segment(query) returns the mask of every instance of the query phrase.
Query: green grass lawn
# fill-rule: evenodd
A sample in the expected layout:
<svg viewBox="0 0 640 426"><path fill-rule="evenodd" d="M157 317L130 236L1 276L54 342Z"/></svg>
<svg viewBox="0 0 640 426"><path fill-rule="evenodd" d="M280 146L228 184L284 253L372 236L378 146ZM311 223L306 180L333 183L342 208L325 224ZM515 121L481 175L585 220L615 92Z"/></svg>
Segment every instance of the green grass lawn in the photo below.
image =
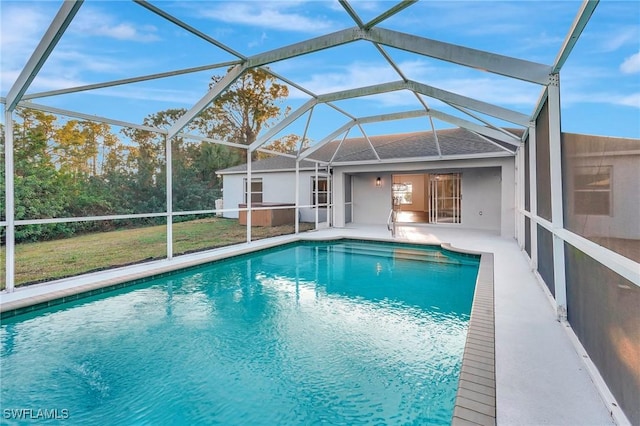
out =
<svg viewBox="0 0 640 426"><path fill-rule="evenodd" d="M166 258L166 225L82 235L65 239L32 243L16 244L16 286L52 280L97 270L162 258ZM173 251L176 255L239 243L246 241L246 226L240 225L236 219L209 218L173 224ZM252 240L293 233L293 225L272 227L252 227ZM0 289L5 288L4 260L6 247L2 247L0 254L1 262ZM313 229L314 224L300 223L300 232Z"/></svg>

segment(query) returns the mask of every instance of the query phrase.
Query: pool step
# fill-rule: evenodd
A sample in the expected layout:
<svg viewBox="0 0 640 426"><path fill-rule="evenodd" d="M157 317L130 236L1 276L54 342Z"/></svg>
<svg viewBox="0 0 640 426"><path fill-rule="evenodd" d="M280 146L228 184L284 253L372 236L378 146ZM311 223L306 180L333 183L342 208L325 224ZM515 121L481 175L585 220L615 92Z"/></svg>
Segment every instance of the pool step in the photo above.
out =
<svg viewBox="0 0 640 426"><path fill-rule="evenodd" d="M383 257L389 259L395 259L410 260L428 262L460 265L467 264L473 264L473 261L467 261L450 257L438 250L424 250L387 246L382 246L378 247L365 244L337 244L329 246L327 251Z"/></svg>

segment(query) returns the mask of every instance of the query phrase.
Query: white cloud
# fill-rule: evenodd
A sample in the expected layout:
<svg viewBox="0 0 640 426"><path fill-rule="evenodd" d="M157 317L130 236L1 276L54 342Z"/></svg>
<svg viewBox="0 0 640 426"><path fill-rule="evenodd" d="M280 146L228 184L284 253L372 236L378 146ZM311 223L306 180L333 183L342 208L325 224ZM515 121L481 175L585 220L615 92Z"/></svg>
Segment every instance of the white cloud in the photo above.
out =
<svg viewBox="0 0 640 426"><path fill-rule="evenodd" d="M71 68L77 71L87 71L105 73L113 73L117 74L121 73L123 69L127 69L134 68L134 64L130 60L126 61L110 56L104 56L92 55L83 53L78 50L74 50L59 48L51 55L51 64L57 68L59 72L64 72L64 68Z"/></svg>
<svg viewBox="0 0 640 426"><path fill-rule="evenodd" d="M627 74L631 74L640 73L640 51L632 55L626 58L625 58L624 62L620 65L620 69L622 73Z"/></svg>
<svg viewBox="0 0 640 426"><path fill-rule="evenodd" d="M640 109L640 92L637 92L629 94L622 94L618 92L608 91L593 91L581 90L578 88L572 88L564 91L562 98L564 107L567 107L579 104L589 103L615 105L636 108Z"/></svg>
<svg viewBox="0 0 640 426"><path fill-rule="evenodd" d="M0 89L3 95L7 93L40 40L55 12L55 8L48 9L27 4L16 5L9 3L3 4L0 16L0 52L0 67L2 71L0 75Z"/></svg>
<svg viewBox="0 0 640 426"><path fill-rule="evenodd" d="M325 69L316 74L312 74L307 80L302 82L301 85L313 92L319 94L329 93L377 84L385 82L397 81L402 78L386 63L378 62L366 62L362 61L353 63L340 67L336 67L333 71ZM429 73L430 69L424 61L417 60L415 61L407 61L399 64L404 73L411 78L415 76L424 75Z"/></svg>
<svg viewBox="0 0 640 426"><path fill-rule="evenodd" d="M248 44L248 47L251 48L263 45L265 41L266 41L268 37L266 33L264 32L263 32L258 40L253 41Z"/></svg>
<svg viewBox="0 0 640 426"><path fill-rule="evenodd" d="M262 1L259 8L253 3L238 2L219 4L213 3L207 3L207 8L197 11L200 16L228 23L239 24L283 31L313 33L325 32L334 29L335 25L332 21L317 16L308 17L298 13L286 10L297 5L297 2L282 2L274 4Z"/></svg>
<svg viewBox="0 0 640 426"><path fill-rule="evenodd" d="M523 106L532 108L539 95L539 88L531 85L507 79L492 76L470 77L465 73L454 75L446 70L431 66L423 60L412 60L398 63L399 67L409 79L422 82L438 88L498 105ZM311 75L307 81L300 82L302 86L318 94L329 93L387 82L397 81L401 79L397 73L389 66L379 63L357 62L333 72L321 72ZM375 99L387 106L399 106L416 105L416 98L412 96L406 96L401 93L392 92L381 95Z"/></svg>
<svg viewBox="0 0 640 426"><path fill-rule="evenodd" d="M357 1L351 1L350 4L355 11L360 15L360 11L380 13L387 10L394 5L393 3L384 1L369 1L359 0ZM345 12L344 7L336 0L331 2L330 9L337 11ZM360 18L364 18L361 15Z"/></svg>
<svg viewBox="0 0 640 426"><path fill-rule="evenodd" d="M191 106L199 100L203 94L195 91L164 89L134 87L130 86L129 87L107 88L103 90L88 92L88 94L99 96L112 97L126 99L132 99L148 101L167 102L175 104Z"/></svg>
<svg viewBox="0 0 640 426"><path fill-rule="evenodd" d="M593 67L574 64L563 69L561 79L561 90L563 107L571 107L577 104L586 103L592 103L610 105L614 105L640 108L640 94L634 91L638 85L625 85L629 79L620 79L619 84L612 86L607 84L607 82L620 77L615 68ZM640 53L632 56L640 57Z"/></svg>
<svg viewBox="0 0 640 426"><path fill-rule="evenodd" d="M598 40L600 43L600 50L604 52L613 52L628 44L637 44L638 37L640 37L640 28L636 25L631 26L620 26L602 35L598 34Z"/></svg>
<svg viewBox="0 0 640 426"><path fill-rule="evenodd" d="M63 89L68 88L82 86L88 84L86 81L79 79L72 73L57 73L55 74L39 74L34 80L30 87L29 92L44 91Z"/></svg>
<svg viewBox="0 0 640 426"><path fill-rule="evenodd" d="M528 86L513 80L505 80L488 77L480 78L457 78L441 79L433 82L433 86L446 90L468 97L473 98L497 105L520 106L526 106L532 108L538 98L540 89L529 85Z"/></svg>
<svg viewBox="0 0 640 426"><path fill-rule="evenodd" d="M119 22L119 19L112 15L95 8L86 7L81 10L73 21L69 28L69 32L76 32L85 35L106 37L121 40L125 40L143 42L149 42L159 40L160 38L157 33L157 28L151 25L136 25L130 22Z"/></svg>
<svg viewBox="0 0 640 426"><path fill-rule="evenodd" d="M122 40L151 41L157 39L156 28L149 26L135 26L129 23L118 23L114 16L102 13L95 8L85 7L79 11L69 28L30 87L29 91L53 90L87 84L80 76L90 72L118 74L136 65L130 60L125 60L114 57L86 54L82 43L88 35L101 36ZM49 3L40 3L36 4L22 3L18 5L8 3L2 5L0 36L0 66L2 70L0 74L0 92L5 95L13 84L57 12L55 7L49 7ZM83 36L79 41L73 37L79 33ZM96 52L95 44L90 52Z"/></svg>
<svg viewBox="0 0 640 426"><path fill-rule="evenodd" d="M624 106L628 106L640 109L640 92L636 92L628 95L619 95L612 98L614 104L622 105Z"/></svg>

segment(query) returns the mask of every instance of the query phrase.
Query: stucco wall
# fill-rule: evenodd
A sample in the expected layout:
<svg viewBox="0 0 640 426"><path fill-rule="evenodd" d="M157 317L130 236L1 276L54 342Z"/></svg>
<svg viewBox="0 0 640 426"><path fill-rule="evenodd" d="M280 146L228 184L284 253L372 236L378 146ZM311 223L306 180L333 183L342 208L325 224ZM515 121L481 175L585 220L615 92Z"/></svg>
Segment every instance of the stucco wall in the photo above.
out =
<svg viewBox="0 0 640 426"><path fill-rule="evenodd" d="M253 173L251 178L261 178L263 183L263 202L295 203L295 172L271 172L269 173ZM235 209L244 201L243 194L243 179L247 176L243 174L223 175L223 209ZM300 173L300 205L308 205L312 202L311 195L311 180L315 172L304 171ZM300 220L304 222L315 222L315 212L313 208L305 207L307 208L300 208ZM223 217L230 218L239 218L238 211L232 211L223 213ZM326 221L326 209L319 209L319 221L322 222Z"/></svg>
<svg viewBox="0 0 640 426"><path fill-rule="evenodd" d="M332 191L335 208L333 212L334 226L340 227L345 226L344 199L344 174L352 175L353 199L353 211L352 222L360 224L371 224L382 225L386 224L391 206L391 194L392 174L417 174L433 172L442 173L462 172L462 224L457 224L432 226L451 226L494 231L504 236L513 237L515 233L515 223L514 208L515 203L514 168L514 156L501 158L447 161L440 161L429 163L415 163L381 164L335 167L333 173ZM272 202L295 203L295 185L293 172L276 172L274 173L254 173L252 177L261 177L263 181L263 201ZM242 202L243 180L244 175L225 175L224 180L224 208L236 208ZM311 178L314 172L300 172L300 204L309 204L311 200ZM310 208L300 208L300 217L302 221L315 222L315 211ZM237 212L228 212L223 216L231 218L238 218ZM320 209L319 220L324 223L326 211ZM382 185L378 188L375 184L377 177L381 178Z"/></svg>
<svg viewBox="0 0 640 426"><path fill-rule="evenodd" d="M462 172L462 224L432 226L451 226L494 231L502 236L511 237L515 235L515 168L513 156L505 158L446 161L441 161L430 163L413 163L389 164L336 167L333 174L335 187L334 202L336 206L334 221L335 226L344 226L344 192L341 187L344 173L352 175L353 187L353 223L385 225L391 206L391 174L403 174L435 172L439 173ZM375 183L377 176L382 179L382 187L376 187Z"/></svg>
<svg viewBox="0 0 640 426"><path fill-rule="evenodd" d="M462 171L462 226L470 228L496 231L500 231L502 215L501 168L484 168L482 169L474 169Z"/></svg>
<svg viewBox="0 0 640 426"><path fill-rule="evenodd" d="M570 163L574 167L610 167L611 173L611 215L584 215L573 213L573 203L574 195L572 185L569 185L568 192L564 198L568 201L565 205L568 221L568 228L587 237L607 237L629 239L640 239L640 221L637 217L640 213L640 197L637 196L640 179L640 155L628 154L630 155L603 156L592 158L581 158L575 159ZM574 176L568 176L570 182Z"/></svg>
<svg viewBox="0 0 640 426"><path fill-rule="evenodd" d="M360 174L354 174L352 178L353 190L353 222L361 224L386 224L391 207L391 175L387 173L362 173ZM375 187L375 181L377 177L381 177L383 184L379 187Z"/></svg>

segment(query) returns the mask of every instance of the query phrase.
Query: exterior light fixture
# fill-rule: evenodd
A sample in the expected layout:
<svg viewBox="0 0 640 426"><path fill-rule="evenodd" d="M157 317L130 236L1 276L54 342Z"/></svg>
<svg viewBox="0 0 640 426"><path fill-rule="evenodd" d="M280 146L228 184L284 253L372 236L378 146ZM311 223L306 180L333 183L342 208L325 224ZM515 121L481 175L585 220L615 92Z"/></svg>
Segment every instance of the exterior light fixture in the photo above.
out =
<svg viewBox="0 0 640 426"><path fill-rule="evenodd" d="M377 177L375 183L376 187L381 187L381 178L379 177Z"/></svg>

